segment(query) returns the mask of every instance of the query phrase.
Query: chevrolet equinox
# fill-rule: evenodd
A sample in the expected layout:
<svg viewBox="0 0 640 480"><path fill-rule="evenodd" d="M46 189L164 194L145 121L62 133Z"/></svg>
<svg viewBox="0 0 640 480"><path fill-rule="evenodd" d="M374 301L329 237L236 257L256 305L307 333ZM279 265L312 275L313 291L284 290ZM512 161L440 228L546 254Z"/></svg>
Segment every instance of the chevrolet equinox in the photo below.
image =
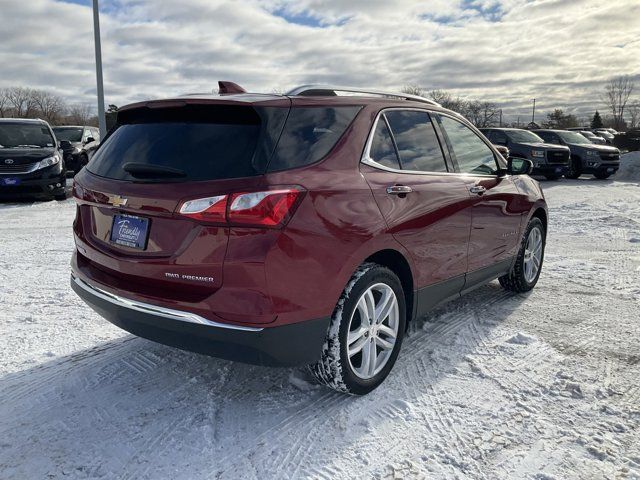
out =
<svg viewBox="0 0 640 480"><path fill-rule="evenodd" d="M75 178L73 192L77 205L74 233L76 248L72 261L71 285L80 297L107 320L132 333L171 346L233 360L272 366L306 365L320 382L345 393L366 394L381 384L395 364L408 323L438 306L496 278L505 289L522 293L533 288L541 272L547 227L547 208L539 184L528 176L532 162L521 158L504 159L489 141L463 117L421 97L324 86L302 86L284 95L251 94L232 82L220 82L220 95L195 95L132 104L119 110L117 121L89 164Z"/></svg>

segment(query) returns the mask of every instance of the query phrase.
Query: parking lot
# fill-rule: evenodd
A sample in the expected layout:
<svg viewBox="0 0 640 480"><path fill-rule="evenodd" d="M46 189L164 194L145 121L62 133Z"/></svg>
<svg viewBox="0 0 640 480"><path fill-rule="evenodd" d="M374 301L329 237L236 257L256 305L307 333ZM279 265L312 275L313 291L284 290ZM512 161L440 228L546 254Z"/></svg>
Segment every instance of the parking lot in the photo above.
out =
<svg viewBox="0 0 640 480"><path fill-rule="evenodd" d="M253 367L183 352L128 335L92 312L69 288L69 261L73 246L70 226L75 212L74 201L0 204L2 251L0 258L0 301L2 305L0 385L0 478L9 478L329 478L640 478L640 321L640 183L586 179L542 183L550 209L550 230L544 268L538 287L529 294L507 294L495 282L445 306L413 326L392 374L380 388L363 398L345 396L313 384L302 370Z"/></svg>

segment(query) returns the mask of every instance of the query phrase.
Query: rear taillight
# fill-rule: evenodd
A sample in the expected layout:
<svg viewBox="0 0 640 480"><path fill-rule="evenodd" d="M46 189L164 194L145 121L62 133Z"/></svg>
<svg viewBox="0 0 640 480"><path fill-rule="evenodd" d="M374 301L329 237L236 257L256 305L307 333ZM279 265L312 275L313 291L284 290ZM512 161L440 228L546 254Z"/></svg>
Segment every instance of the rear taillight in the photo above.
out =
<svg viewBox="0 0 640 480"><path fill-rule="evenodd" d="M208 222L247 226L278 227L285 223L293 213L303 192L302 188L297 186L256 192L244 192L190 200L183 203L179 210L181 214L195 219Z"/></svg>
<svg viewBox="0 0 640 480"><path fill-rule="evenodd" d="M220 222L224 223L226 218L227 195L218 195L220 196L209 197L187 201L183 203L179 211L182 215L199 220L218 223Z"/></svg>
<svg viewBox="0 0 640 480"><path fill-rule="evenodd" d="M284 189L245 193L238 193L231 196L230 204L228 212L228 221L233 224L254 225L273 227L277 226L284 222L290 215L295 204L302 191L297 188L288 188Z"/></svg>

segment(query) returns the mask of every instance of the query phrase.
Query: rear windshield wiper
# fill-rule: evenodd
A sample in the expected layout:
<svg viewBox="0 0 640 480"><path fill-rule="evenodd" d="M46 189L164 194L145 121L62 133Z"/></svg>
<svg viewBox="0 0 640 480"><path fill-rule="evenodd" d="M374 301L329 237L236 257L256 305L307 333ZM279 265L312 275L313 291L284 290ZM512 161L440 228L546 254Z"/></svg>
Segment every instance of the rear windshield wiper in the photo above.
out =
<svg viewBox="0 0 640 480"><path fill-rule="evenodd" d="M124 164L122 169L134 177L139 178L175 178L186 177L186 173L182 170L165 166L140 163L129 162Z"/></svg>

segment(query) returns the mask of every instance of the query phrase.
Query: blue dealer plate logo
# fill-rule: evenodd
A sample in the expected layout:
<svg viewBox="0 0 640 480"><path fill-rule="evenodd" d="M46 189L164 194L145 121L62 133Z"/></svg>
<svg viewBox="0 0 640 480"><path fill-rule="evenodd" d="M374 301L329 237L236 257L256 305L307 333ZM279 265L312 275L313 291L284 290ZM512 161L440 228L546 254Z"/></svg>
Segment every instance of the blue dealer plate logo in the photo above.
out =
<svg viewBox="0 0 640 480"><path fill-rule="evenodd" d="M144 250L146 247L149 224L149 219L128 215L115 215L113 221L110 238L110 242L123 246Z"/></svg>

